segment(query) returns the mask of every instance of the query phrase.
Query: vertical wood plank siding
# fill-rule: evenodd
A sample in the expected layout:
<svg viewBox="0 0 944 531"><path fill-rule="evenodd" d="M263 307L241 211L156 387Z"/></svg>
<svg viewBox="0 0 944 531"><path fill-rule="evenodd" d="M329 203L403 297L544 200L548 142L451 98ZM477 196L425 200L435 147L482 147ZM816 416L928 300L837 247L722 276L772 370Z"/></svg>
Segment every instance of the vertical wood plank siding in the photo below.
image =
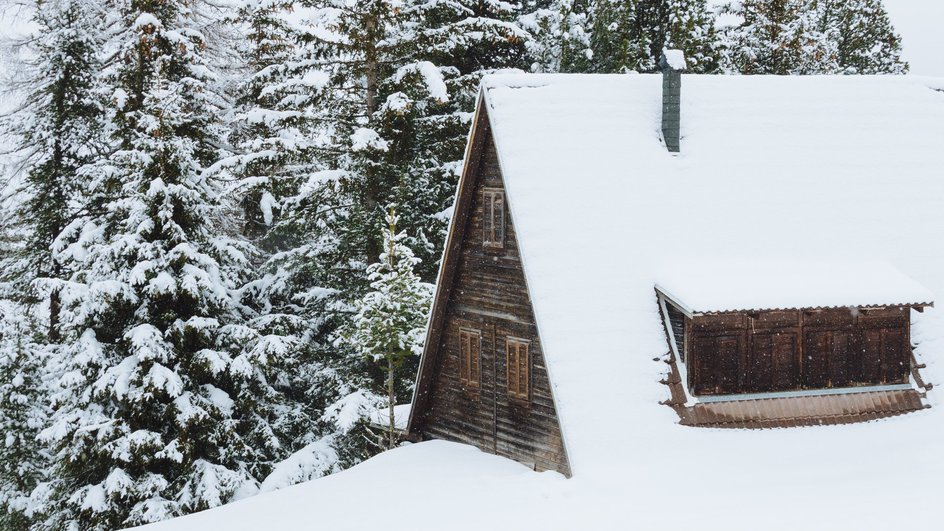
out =
<svg viewBox="0 0 944 531"><path fill-rule="evenodd" d="M892 307L877 309L832 309L809 311L732 312L697 316L690 320L693 337L684 359L690 361L689 384L695 395L716 395L838 388L907 383L911 368L910 307Z"/></svg>
<svg viewBox="0 0 944 531"><path fill-rule="evenodd" d="M569 476L570 471L532 308L520 259L514 226L505 207L504 244L484 246L483 189L504 192L504 185L491 135L486 128L484 135L472 142L483 142L481 155L476 167L466 168L474 178L470 185L471 200L462 226L453 229L461 238L454 263L446 262L446 267L454 267L450 279L441 276L440 282L451 281L450 289L440 289L448 298L440 302L441 317L434 314L430 340L437 343L427 345L423 370L430 373L420 375L411 432L424 438L438 438L472 444L484 450L514 459L540 470L555 470ZM507 338L518 338L528 341L530 387L528 397L512 397L507 390ZM459 379L460 329L481 330L481 383L475 389L465 385ZM505 197L506 204L514 199Z"/></svg>

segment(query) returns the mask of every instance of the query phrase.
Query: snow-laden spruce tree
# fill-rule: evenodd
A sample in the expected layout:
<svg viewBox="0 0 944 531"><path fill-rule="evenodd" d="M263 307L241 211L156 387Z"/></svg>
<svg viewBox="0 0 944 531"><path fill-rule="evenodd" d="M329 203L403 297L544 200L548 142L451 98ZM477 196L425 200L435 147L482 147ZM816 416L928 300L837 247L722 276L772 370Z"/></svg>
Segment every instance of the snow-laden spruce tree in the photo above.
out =
<svg viewBox="0 0 944 531"><path fill-rule="evenodd" d="M682 49L690 60L689 69L703 74L718 71L720 58L720 40L716 33L714 15L708 7L706 0L634 0L630 1L604 0L594 0L590 6L591 31L592 71L604 73L630 71L651 72L657 70L662 51L667 48Z"/></svg>
<svg viewBox="0 0 944 531"><path fill-rule="evenodd" d="M819 21L820 29L837 47L839 73L852 74L903 74L908 72L908 65L901 57L901 38L894 29L881 0L813 0L811 7L816 10Z"/></svg>
<svg viewBox="0 0 944 531"><path fill-rule="evenodd" d="M35 341L42 334L23 306L12 301L0 298L0 432L3 436L0 440L0 528L11 531L28 530L33 520L34 502L31 498L33 491L48 478L48 456L43 447L37 444L37 437L47 419L45 388L42 379L47 347Z"/></svg>
<svg viewBox="0 0 944 531"><path fill-rule="evenodd" d="M22 96L22 104L2 121L3 133L16 148L18 173L3 192L4 197L13 201L14 208L7 218L7 229L15 232L19 243L15 251L0 258L0 275L15 283L20 296L48 305L47 338L52 341L58 341L61 304L59 282L67 278L69 273L53 255L54 242L71 222L85 214L86 177L82 170L105 150L102 135L103 115L97 77L101 69L98 54L102 44L104 31L103 6L101 0L48 0L31 4L32 20L37 29L21 44L23 61L8 90L14 98Z"/></svg>
<svg viewBox="0 0 944 531"><path fill-rule="evenodd" d="M727 51L724 61L724 70L750 74L800 75L804 74L835 73L839 70L839 55L836 43L820 25L817 11L810 0L744 0L730 6L730 12L742 20L742 24L727 29L725 37Z"/></svg>
<svg viewBox="0 0 944 531"><path fill-rule="evenodd" d="M715 17L705 0L660 0L661 11L657 41L663 45L657 52L661 55L663 49L678 49L684 51L688 70L699 73L714 73L719 70L721 61L720 38L715 28Z"/></svg>
<svg viewBox="0 0 944 531"><path fill-rule="evenodd" d="M239 84L231 141L235 148L235 172L241 179L235 192L239 194L244 214L244 234L255 241L269 253L286 248L293 235L277 229L283 200L296 194L305 177L318 169L318 140L323 132L318 130L317 107L321 88L328 79L304 45L303 31L290 20L295 3L288 0L249 0L240 5L235 18L236 27L245 29L247 38L240 46L242 80Z"/></svg>
<svg viewBox="0 0 944 531"><path fill-rule="evenodd" d="M519 19L520 26L530 33L532 38L527 41L528 56L531 62L530 71L551 73L558 72L584 72L588 70L592 54L590 50L590 34L588 26L588 12L589 2L584 0L552 0L547 6L538 6L533 12L523 14Z"/></svg>
<svg viewBox="0 0 944 531"><path fill-rule="evenodd" d="M398 371L409 357L418 356L421 352L433 289L432 285L423 282L413 270L419 261L405 242L407 234L397 231L397 217L392 210L386 218L389 227L383 231L384 251L376 263L370 265L367 270L371 290L353 304L354 317L337 331L338 341L362 356L385 365L388 413L387 448L393 448L397 442L394 407L396 403L395 385Z"/></svg>
<svg viewBox="0 0 944 531"><path fill-rule="evenodd" d="M284 454L280 437L280 415L294 411L279 389L293 365L293 339L267 327L266 319L242 303L242 287L250 277L249 246L226 236L220 187L212 171L216 161L228 156L221 116L227 105L213 56L216 15L208 3L137 0L115 6L118 23L113 30L114 63L106 75L112 87L108 112L113 124L115 151L96 165L92 186L93 202L102 206L88 221L75 228L73 241L58 254L75 272L64 295L64 328L69 344L53 394L54 417L41 436L54 450L55 469L48 494L42 529L111 530L160 520L215 506L254 492L277 458Z"/></svg>
<svg viewBox="0 0 944 531"><path fill-rule="evenodd" d="M646 8L643 0L595 0L590 7L591 32L590 43L592 58L590 70L597 73L614 73L630 71L648 72L656 70L658 63L652 55L653 44L649 30L655 15Z"/></svg>

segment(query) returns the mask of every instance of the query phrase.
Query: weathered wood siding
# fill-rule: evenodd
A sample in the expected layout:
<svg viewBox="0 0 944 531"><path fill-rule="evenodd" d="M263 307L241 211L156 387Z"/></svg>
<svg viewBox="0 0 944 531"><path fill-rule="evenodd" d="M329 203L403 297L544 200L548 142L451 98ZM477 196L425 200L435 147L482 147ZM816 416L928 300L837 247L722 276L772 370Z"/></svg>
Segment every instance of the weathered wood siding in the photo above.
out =
<svg viewBox="0 0 944 531"><path fill-rule="evenodd" d="M734 312L697 316L691 320L692 337L685 358L689 363L689 387L695 395L715 395L855 387L907 383L911 367L910 307L894 307L879 309L831 309L815 311L773 311L751 314Z"/></svg>
<svg viewBox="0 0 944 531"><path fill-rule="evenodd" d="M470 169L476 177L470 211L461 232L463 236L441 327L436 351L428 348L426 354L433 360L424 411L417 413L412 430L424 437L450 440L472 444L485 451L508 457L542 470L555 470L569 476L570 471L532 308L520 259L514 226L506 206L504 247L496 248L483 246L482 188L505 189L490 133L485 135L483 151L477 168ZM508 337L530 340L530 399L524 400L510 397L507 392L505 343ZM464 387L459 380L459 328L481 329L481 385L476 389ZM506 203L515 199L505 197Z"/></svg>

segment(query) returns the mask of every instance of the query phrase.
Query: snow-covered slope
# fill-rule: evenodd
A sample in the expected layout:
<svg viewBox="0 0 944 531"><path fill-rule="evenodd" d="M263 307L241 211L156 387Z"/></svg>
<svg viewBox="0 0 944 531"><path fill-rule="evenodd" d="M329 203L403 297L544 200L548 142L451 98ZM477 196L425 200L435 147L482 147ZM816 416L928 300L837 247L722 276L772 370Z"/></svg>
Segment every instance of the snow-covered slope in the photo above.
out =
<svg viewBox="0 0 944 531"><path fill-rule="evenodd" d="M667 366L654 358L667 351L653 289L665 265L694 260L889 262L940 298L944 285L944 95L929 88L942 81L916 78L841 78L683 77L682 154L670 156L659 141L660 76L502 76L486 80L487 98L508 195L574 475L569 481L553 473L536 474L465 447L435 441L399 449L335 476L153 527L163 531L207 529L363 529L381 522L386 529L727 529L895 529L905 521L933 528L944 522L944 405L936 389L929 394L930 410L867 424L759 431L699 429L679 426L673 410L659 404L668 394L660 381ZM913 339L929 380L937 383L944 372L944 311L931 309L914 317Z"/></svg>

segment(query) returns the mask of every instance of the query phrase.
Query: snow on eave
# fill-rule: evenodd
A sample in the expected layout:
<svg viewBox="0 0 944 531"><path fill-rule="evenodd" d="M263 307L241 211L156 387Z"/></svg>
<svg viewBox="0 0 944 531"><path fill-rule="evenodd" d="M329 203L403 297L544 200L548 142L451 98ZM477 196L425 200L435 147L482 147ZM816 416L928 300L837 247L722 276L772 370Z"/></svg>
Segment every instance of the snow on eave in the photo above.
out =
<svg viewBox="0 0 944 531"><path fill-rule="evenodd" d="M655 289L688 315L787 310L814 310L845 308L875 309L889 306L922 308L933 305L933 295L929 290L887 262L827 262L759 261L743 259L739 260L716 260L675 264L664 268Z"/></svg>
<svg viewBox="0 0 944 531"><path fill-rule="evenodd" d="M844 304L817 306L787 306L727 307L720 309L694 309L688 306L679 298L672 295L670 291L656 283L655 289L659 297L670 303L689 318L702 315L713 315L727 313L763 312L786 311L816 311L833 309L856 308L864 310L875 309L880 309L888 307L908 307L922 310L926 307L934 307L934 301L912 302L893 302L862 304Z"/></svg>

